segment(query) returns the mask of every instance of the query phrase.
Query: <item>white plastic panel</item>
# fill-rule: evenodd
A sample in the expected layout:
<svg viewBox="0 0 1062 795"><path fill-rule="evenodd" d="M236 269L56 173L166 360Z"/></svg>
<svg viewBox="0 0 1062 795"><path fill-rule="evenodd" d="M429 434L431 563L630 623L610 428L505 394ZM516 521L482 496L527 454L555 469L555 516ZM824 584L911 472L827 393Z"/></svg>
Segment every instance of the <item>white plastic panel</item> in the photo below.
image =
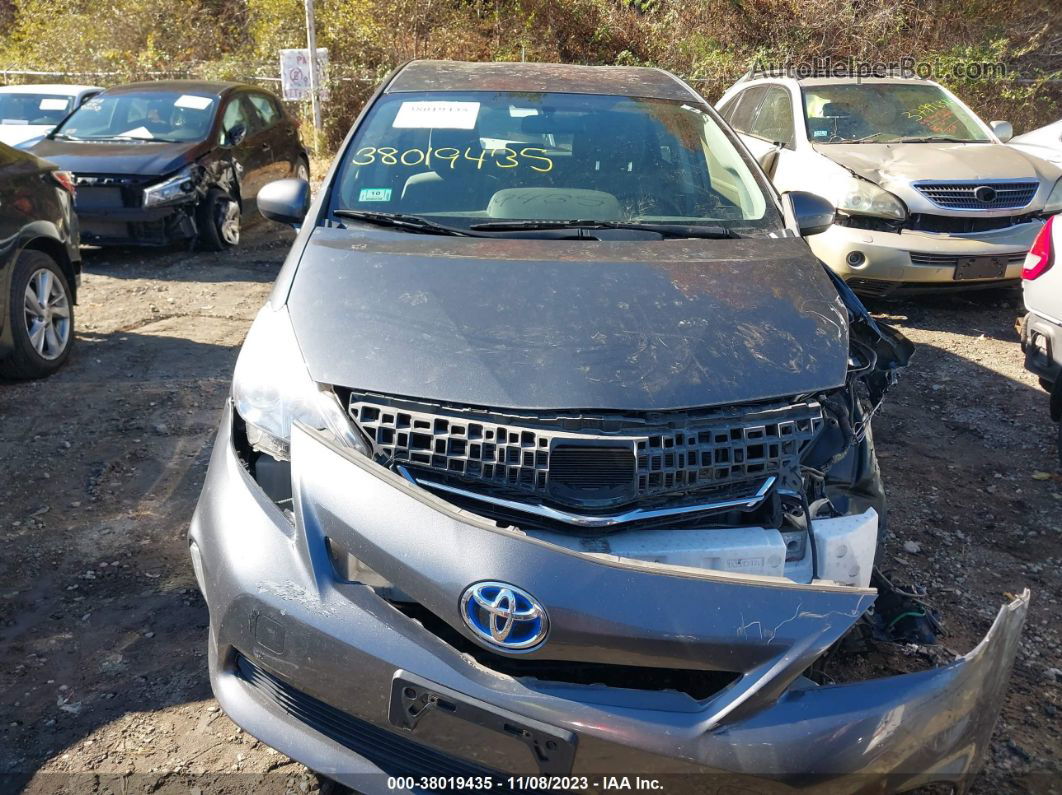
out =
<svg viewBox="0 0 1062 795"><path fill-rule="evenodd" d="M878 527L878 515L872 508L861 514L828 519L818 519L813 521L814 540L816 556L816 578L827 579L854 586L867 587L870 581L877 543Z"/></svg>

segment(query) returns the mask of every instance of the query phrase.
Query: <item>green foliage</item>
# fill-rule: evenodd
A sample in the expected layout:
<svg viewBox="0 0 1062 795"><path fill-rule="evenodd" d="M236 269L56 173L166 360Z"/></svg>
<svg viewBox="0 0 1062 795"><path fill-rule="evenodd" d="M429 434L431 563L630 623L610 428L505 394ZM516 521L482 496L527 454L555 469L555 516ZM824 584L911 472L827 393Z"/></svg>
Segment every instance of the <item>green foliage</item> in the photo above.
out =
<svg viewBox="0 0 1062 795"><path fill-rule="evenodd" d="M329 48L331 100L325 105L326 143L335 144L345 133L361 105L388 70L411 58L451 58L468 60L543 61L660 66L677 72L713 101L759 57L768 62L803 61L822 55L892 61L907 55L935 63L937 76L987 118L1009 118L1021 130L1059 117L1058 81L1062 67L1050 34L1050 0L793 0L316 0L318 46ZM305 46L304 0L0 0L0 67L47 71L107 84L166 76L260 81L278 76L278 49ZM987 80L955 74L954 67L979 62L1006 62L1008 74Z"/></svg>

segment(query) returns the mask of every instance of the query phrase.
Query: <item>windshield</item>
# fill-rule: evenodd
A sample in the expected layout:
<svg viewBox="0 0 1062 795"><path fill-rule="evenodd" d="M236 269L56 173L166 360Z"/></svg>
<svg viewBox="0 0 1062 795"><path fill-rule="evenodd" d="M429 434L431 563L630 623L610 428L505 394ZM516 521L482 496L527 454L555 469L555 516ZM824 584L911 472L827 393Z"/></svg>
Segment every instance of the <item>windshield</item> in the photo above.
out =
<svg viewBox="0 0 1062 795"><path fill-rule="evenodd" d="M72 96L28 93L0 93L0 124L43 125L53 126L61 122L71 109L76 98Z"/></svg>
<svg viewBox="0 0 1062 795"><path fill-rule="evenodd" d="M215 98L175 92L145 92L105 94L90 99L74 112L66 122L56 130L55 135L76 140L97 140L194 141L206 138L211 127L216 102Z"/></svg>
<svg viewBox="0 0 1062 795"><path fill-rule="evenodd" d="M345 153L332 191L331 212L367 211L415 215L463 229L503 221L547 221L652 222L692 225L706 224L738 231L781 231L782 221L764 185L759 182L729 137L705 110L676 102L616 96L477 92L436 92L387 94L378 101Z"/></svg>
<svg viewBox="0 0 1062 795"><path fill-rule="evenodd" d="M809 139L814 143L866 142L877 143L894 141L929 142L936 140L951 140L965 142L990 142L983 128L973 116L938 86L930 84L861 83L807 86L803 87L804 106Z"/></svg>

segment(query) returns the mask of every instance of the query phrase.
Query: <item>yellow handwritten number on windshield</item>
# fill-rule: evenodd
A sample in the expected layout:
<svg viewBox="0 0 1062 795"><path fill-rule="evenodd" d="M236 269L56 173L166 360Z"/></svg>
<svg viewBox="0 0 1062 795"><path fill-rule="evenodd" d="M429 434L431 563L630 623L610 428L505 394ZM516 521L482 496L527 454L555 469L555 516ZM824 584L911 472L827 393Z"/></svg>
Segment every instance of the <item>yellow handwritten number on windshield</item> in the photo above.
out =
<svg viewBox="0 0 1062 795"><path fill-rule="evenodd" d="M514 168L525 164L532 170L542 173L553 171L553 161L547 154L547 150L537 147L523 147L519 152L509 147L482 149L477 153L470 147L462 151L454 147L428 148L424 150L412 148L401 151L393 147L378 147L366 146L358 149L354 154L351 161L355 166L367 166L376 163L389 167L399 165L410 167L421 165L432 167L432 157L448 163L451 170L457 168L458 162L474 163L477 170L482 170L488 161L498 168Z"/></svg>

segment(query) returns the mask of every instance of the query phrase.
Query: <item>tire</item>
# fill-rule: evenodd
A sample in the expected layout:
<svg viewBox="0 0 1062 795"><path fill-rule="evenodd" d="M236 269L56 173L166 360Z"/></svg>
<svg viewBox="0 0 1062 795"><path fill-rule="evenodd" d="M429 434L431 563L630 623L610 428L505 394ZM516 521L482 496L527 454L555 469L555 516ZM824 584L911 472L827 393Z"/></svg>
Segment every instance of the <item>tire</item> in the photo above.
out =
<svg viewBox="0 0 1062 795"><path fill-rule="evenodd" d="M57 371L68 358L74 342L74 309L70 283L62 268L48 255L43 252L28 250L21 253L15 262L11 282L11 293L8 297L8 317L14 345L11 355L0 363L0 377L22 380L45 377Z"/></svg>
<svg viewBox="0 0 1062 795"><path fill-rule="evenodd" d="M1054 383L1045 378L1039 376L1039 383L1042 388L1049 393L1053 392Z"/></svg>
<svg viewBox="0 0 1062 795"><path fill-rule="evenodd" d="M297 161L294 172L294 177L309 182L310 176L310 168L308 160L305 158L300 156Z"/></svg>
<svg viewBox="0 0 1062 795"><path fill-rule="evenodd" d="M211 251L223 251L237 246L240 239L241 217L239 203L225 192L217 188L211 188L197 209L197 224L199 232L199 241L202 248Z"/></svg>
<svg viewBox="0 0 1062 795"><path fill-rule="evenodd" d="M1059 465L1062 470L1062 420L1058 424L1058 436L1057 441L1059 460Z"/></svg>

